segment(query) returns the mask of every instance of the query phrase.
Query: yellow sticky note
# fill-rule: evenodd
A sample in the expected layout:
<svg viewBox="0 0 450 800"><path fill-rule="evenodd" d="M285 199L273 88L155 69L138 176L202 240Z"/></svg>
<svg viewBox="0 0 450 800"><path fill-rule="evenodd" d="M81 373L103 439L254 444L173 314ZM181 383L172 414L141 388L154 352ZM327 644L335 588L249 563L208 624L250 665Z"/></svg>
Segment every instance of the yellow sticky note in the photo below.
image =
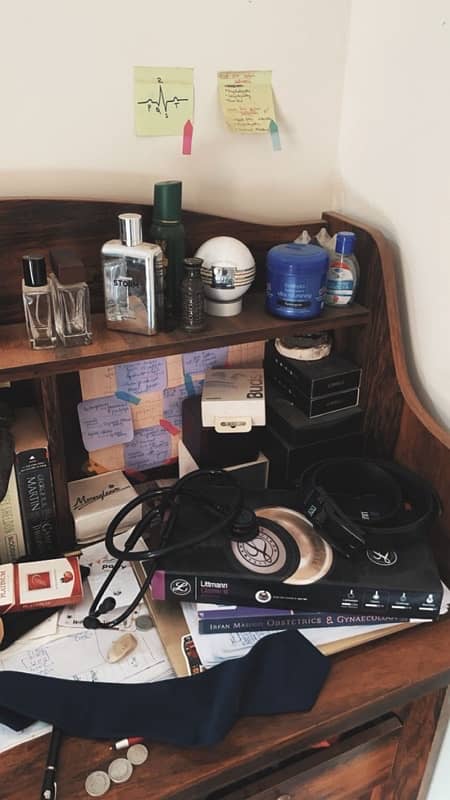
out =
<svg viewBox="0 0 450 800"><path fill-rule="evenodd" d="M268 131L271 120L276 121L274 108L271 75L271 71L226 71L218 73L218 79L219 97L222 109L227 125L233 132L248 133L264 133Z"/></svg>
<svg viewBox="0 0 450 800"><path fill-rule="evenodd" d="M135 131L138 136L151 136L182 135L185 123L189 120L193 123L193 68L134 67L135 105Z"/></svg>

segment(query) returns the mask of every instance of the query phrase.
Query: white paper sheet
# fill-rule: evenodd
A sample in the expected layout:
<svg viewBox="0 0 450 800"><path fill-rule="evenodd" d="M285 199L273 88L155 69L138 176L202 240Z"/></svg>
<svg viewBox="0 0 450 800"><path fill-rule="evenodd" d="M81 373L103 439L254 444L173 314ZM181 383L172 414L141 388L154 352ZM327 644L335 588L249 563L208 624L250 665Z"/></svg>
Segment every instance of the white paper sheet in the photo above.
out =
<svg viewBox="0 0 450 800"><path fill-rule="evenodd" d="M0 669L16 670L34 674L78 680L129 683L158 681L175 677L174 673L156 630L140 631L136 629L135 620L139 613L148 613L143 603L119 630L86 630L81 623L88 612L92 598L88 587L86 596L80 605L63 608L59 615L59 623L55 631L56 615L20 639L0 654ZM0 752L33 739L50 731L51 726L38 722L18 733L0 724ZM114 561L106 552L105 545L101 542L84 549L80 562L90 566L92 576L102 580ZM112 643L122 635L123 629L132 630L139 644L129 656L114 664L106 662L106 655ZM130 565L126 565L110 586L125 587L129 593L138 591L138 584ZM120 548L130 532L114 537ZM121 601L128 599L124 590L121 595ZM144 550L146 545L141 541L137 547ZM119 613L120 607L111 612L113 616Z"/></svg>

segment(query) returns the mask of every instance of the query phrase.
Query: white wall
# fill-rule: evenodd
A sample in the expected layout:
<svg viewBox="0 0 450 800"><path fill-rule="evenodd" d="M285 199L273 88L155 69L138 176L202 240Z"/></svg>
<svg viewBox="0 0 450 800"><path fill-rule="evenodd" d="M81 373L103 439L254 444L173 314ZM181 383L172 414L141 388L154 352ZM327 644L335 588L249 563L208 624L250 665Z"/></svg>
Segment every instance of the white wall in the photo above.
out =
<svg viewBox="0 0 450 800"><path fill-rule="evenodd" d="M449 91L450 59L450 0L353 0L350 23L339 146L337 190L334 207L381 227L397 244L399 269L403 279L406 323L410 336L412 378L426 405L446 426L450 428L450 325L448 312L450 303L450 114Z"/></svg>
<svg viewBox="0 0 450 800"><path fill-rule="evenodd" d="M289 222L317 214L330 205L337 143L337 128L342 92L349 0L283 0L280 7L271 0L166 0L159 2L148 0L15 0L2 6L2 44L0 52L2 106L0 180L0 196L92 198L151 202L153 181L170 178L183 179L185 208L260 221ZM137 138L134 134L132 66L138 65L195 67L195 130L192 157L182 156L180 138ZM217 104L217 70L230 69L272 69L283 150L272 152L269 135L244 136L228 132Z"/></svg>

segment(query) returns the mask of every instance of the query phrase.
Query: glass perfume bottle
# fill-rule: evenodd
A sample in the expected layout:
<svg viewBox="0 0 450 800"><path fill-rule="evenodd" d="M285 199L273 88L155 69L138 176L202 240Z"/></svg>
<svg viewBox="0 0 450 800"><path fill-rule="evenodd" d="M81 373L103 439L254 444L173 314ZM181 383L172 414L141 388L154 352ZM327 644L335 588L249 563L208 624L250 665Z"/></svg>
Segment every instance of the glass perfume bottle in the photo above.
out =
<svg viewBox="0 0 450 800"><path fill-rule="evenodd" d="M53 272L49 273L49 281L52 297L56 331L58 338L64 346L79 346L92 344L92 336L90 310L90 295L84 266L80 260L67 251L56 250L51 252Z"/></svg>
<svg viewBox="0 0 450 800"><path fill-rule="evenodd" d="M104 284L106 324L108 328L148 335L154 335L161 329L160 316L162 309L162 292L163 276L162 251L158 245L142 242L142 218L140 214L125 213L119 215L119 224L120 240L110 240L102 246L102 261Z"/></svg>
<svg viewBox="0 0 450 800"><path fill-rule="evenodd" d="M46 349L55 347L57 342L55 334L51 294L49 283L48 284L45 257L37 255L27 255L22 258L23 271L22 292L26 324L30 345L34 349Z"/></svg>

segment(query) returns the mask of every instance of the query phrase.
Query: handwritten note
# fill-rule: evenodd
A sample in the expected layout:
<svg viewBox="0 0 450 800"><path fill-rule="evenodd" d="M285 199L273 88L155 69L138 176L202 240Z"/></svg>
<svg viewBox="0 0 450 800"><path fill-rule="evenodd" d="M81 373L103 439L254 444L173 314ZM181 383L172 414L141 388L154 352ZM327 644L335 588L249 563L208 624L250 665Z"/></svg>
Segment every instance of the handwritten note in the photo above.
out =
<svg viewBox="0 0 450 800"><path fill-rule="evenodd" d="M271 78L271 71L227 71L218 73L219 97L226 123L233 132L246 133L264 133L269 130L270 122L275 120L275 114Z"/></svg>
<svg viewBox="0 0 450 800"><path fill-rule="evenodd" d="M148 428L159 424L159 420L163 415L163 398L161 392L153 392L140 395L140 402L138 406L135 405L131 407L131 412L135 431L144 428Z"/></svg>
<svg viewBox="0 0 450 800"><path fill-rule="evenodd" d="M181 429L182 423L182 402L188 395L187 387L184 385L163 390L163 417L176 427ZM200 394L203 386L203 381L192 381L193 393Z"/></svg>
<svg viewBox="0 0 450 800"><path fill-rule="evenodd" d="M91 470L98 474L110 471L124 468L125 464L124 458L123 445L113 445L113 446L90 452L89 465Z"/></svg>
<svg viewBox="0 0 450 800"><path fill-rule="evenodd" d="M167 386L167 378L166 363L164 358L151 359L138 361L127 364L117 365L115 369L116 373L117 389L136 395L161 390Z"/></svg>
<svg viewBox="0 0 450 800"><path fill-rule="evenodd" d="M203 373L209 368L223 367L227 361L228 347L222 347L208 350L196 351L189 353L183 354L183 362L184 372L191 375Z"/></svg>
<svg viewBox="0 0 450 800"><path fill-rule="evenodd" d="M182 135L187 121L193 122L194 102L193 69L188 68L136 66L134 70L135 104L135 131L137 136L155 136Z"/></svg>
<svg viewBox="0 0 450 800"><path fill-rule="evenodd" d="M137 470L142 470L158 466L167 460L171 454L170 434L165 430L158 426L143 429L135 432L134 438L130 443L126 444L124 450L126 466Z"/></svg>
<svg viewBox="0 0 450 800"><path fill-rule="evenodd" d="M83 443L87 451L96 450L131 441L133 437L133 429L132 418L129 404L115 397L104 397L80 402L78 406L78 413Z"/></svg>
<svg viewBox="0 0 450 800"><path fill-rule="evenodd" d="M184 380L183 363L181 355L172 355L167 357L166 356L167 379L167 387L170 388L183 384Z"/></svg>
<svg viewBox="0 0 450 800"><path fill-rule="evenodd" d="M265 343L264 341L257 341L259 342L254 342L230 346L227 361L227 366L232 367L240 366L245 368L254 367L261 367L263 363Z"/></svg>
<svg viewBox="0 0 450 800"><path fill-rule="evenodd" d="M81 370L79 374L82 396L83 400L112 395L115 393L117 387L115 370L114 366L106 366L85 370Z"/></svg>

